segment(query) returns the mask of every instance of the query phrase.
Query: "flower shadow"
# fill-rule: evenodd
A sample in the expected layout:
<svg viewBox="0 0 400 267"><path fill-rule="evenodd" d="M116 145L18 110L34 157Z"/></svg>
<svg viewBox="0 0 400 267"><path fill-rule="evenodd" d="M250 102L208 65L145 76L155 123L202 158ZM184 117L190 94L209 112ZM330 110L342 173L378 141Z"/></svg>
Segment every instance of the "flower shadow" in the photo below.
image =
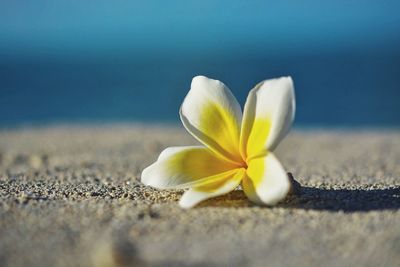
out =
<svg viewBox="0 0 400 267"><path fill-rule="evenodd" d="M327 189L311 187L301 187L296 194L290 196L276 207L298 209L335 211L352 212L362 211L385 210L396 210L400 209L400 187L381 189ZM209 200L199 205L199 207L245 207L258 206L248 201L242 190L236 190L225 196Z"/></svg>
<svg viewBox="0 0 400 267"><path fill-rule="evenodd" d="M299 191L299 193L288 198L285 202L280 205L282 207L307 209L335 211L353 212L362 211L385 210L395 210L400 209L400 187L395 188L377 189L368 190L364 189L323 189L311 187L302 187Z"/></svg>

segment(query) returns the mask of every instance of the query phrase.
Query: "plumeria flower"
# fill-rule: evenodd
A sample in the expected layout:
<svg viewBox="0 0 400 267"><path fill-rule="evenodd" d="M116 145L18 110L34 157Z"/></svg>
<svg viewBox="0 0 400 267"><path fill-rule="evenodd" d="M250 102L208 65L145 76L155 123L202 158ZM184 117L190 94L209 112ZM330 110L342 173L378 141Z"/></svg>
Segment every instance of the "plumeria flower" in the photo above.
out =
<svg viewBox="0 0 400 267"><path fill-rule="evenodd" d="M190 208L204 200L231 192L240 185L248 198L252 201L260 204L273 205L284 199L291 189L291 183L287 174L273 152L277 145L287 133L293 121L295 112L295 102L293 82L290 77L285 77L263 81L250 91L245 104L243 115L239 104L229 89L222 82L202 76L193 77L190 91L185 98L180 110L180 118L186 130L205 146L188 146L170 147L161 152L156 162L143 170L141 180L144 184L160 189L189 189L183 195L179 203L182 208Z"/></svg>

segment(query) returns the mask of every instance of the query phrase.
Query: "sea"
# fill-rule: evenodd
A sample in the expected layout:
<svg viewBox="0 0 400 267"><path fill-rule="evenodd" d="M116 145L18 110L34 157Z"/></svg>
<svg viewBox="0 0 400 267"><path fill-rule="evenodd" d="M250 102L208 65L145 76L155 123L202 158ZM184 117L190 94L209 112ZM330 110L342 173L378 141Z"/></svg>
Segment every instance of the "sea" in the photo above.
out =
<svg viewBox="0 0 400 267"><path fill-rule="evenodd" d="M297 105L295 125L301 127L400 127L400 49L394 48L387 50L364 50L353 47L349 49L330 51L311 50L300 53L286 53L245 50L210 51L206 53L166 52L161 51L141 53L136 52L119 54L114 51L91 55L80 53L53 56L47 54L2 56L0 60L0 127L9 127L31 125L43 125L57 123L118 123L122 122L167 123L179 123L178 113L180 105L189 89L192 76L203 75L223 81L232 91L243 106L249 90L260 81L271 78L290 75L294 79Z"/></svg>

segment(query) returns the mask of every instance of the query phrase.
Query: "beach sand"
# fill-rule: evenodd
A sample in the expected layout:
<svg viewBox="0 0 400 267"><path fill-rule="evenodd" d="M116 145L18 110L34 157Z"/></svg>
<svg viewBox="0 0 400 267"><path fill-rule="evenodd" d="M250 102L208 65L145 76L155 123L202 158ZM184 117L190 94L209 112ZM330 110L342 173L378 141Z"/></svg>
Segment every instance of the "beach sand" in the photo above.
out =
<svg viewBox="0 0 400 267"><path fill-rule="evenodd" d="M400 266L400 131L294 130L275 151L285 167L303 186L299 195L291 197L276 207L260 207L249 202L240 190L205 202L193 209L181 210L177 203L183 191L160 191L143 186L140 182L141 169L155 161L161 150L169 146L197 144L181 127L157 125L61 126L0 130L0 266L187 266Z"/></svg>

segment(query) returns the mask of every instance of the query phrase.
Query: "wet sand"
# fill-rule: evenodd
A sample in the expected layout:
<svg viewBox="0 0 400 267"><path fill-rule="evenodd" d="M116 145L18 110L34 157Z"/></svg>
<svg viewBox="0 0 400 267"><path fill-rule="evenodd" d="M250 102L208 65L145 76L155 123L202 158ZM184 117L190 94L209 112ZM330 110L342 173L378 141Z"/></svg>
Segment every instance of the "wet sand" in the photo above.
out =
<svg viewBox="0 0 400 267"><path fill-rule="evenodd" d="M130 125L86 126L82 125L6 130L0 130L0 266L210 266L397 266L400 262L400 131L355 131L325 130L293 131L275 151L285 167L303 186L298 196L292 196L276 207L260 207L249 202L240 189L228 195L207 201L192 210L181 210L177 203L183 191L157 191L140 184L140 171L154 161L161 150L168 146L197 144L181 127L153 125Z"/></svg>

